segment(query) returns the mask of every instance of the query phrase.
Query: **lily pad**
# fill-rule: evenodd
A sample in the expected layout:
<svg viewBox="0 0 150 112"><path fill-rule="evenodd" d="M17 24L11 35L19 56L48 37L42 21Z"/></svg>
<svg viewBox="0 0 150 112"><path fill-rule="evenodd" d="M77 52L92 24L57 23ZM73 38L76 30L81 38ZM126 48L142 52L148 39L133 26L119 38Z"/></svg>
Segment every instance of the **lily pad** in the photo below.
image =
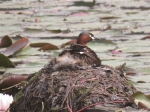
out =
<svg viewBox="0 0 150 112"><path fill-rule="evenodd" d="M42 43L32 43L31 42L30 47L42 47L48 44L49 43L44 43L40 42Z"/></svg>
<svg viewBox="0 0 150 112"><path fill-rule="evenodd" d="M7 67L15 67L13 63L9 60L9 58L2 54L0 54L0 66Z"/></svg>
<svg viewBox="0 0 150 112"><path fill-rule="evenodd" d="M106 39L102 39L100 40L95 40L91 42L90 41L87 45L93 50L98 53L99 52L106 52L115 48L116 46L116 44L111 41L105 40Z"/></svg>
<svg viewBox="0 0 150 112"><path fill-rule="evenodd" d="M37 50L39 49L32 48L29 46L27 46L27 47L23 49L19 52L14 55L17 56L28 56L31 55L29 56L34 55L51 55L51 53L43 52Z"/></svg>
<svg viewBox="0 0 150 112"><path fill-rule="evenodd" d="M132 41L134 40L131 40L127 41L120 41L116 42L117 45L122 52L126 52L131 53L129 52L136 53L140 53L138 52L142 53L146 53L150 51L149 44L150 41L148 40L136 40Z"/></svg>
<svg viewBox="0 0 150 112"><path fill-rule="evenodd" d="M27 38L23 38L17 41L5 50L3 53L5 56L10 56L16 53L29 45L29 40Z"/></svg>
<svg viewBox="0 0 150 112"><path fill-rule="evenodd" d="M9 75L11 76L6 76L8 77L1 80L0 81L0 90L14 85L20 83L21 81L25 81L27 78L27 76L23 75L17 75L19 76L15 75Z"/></svg>
<svg viewBox="0 0 150 112"><path fill-rule="evenodd" d="M3 47L10 47L8 46L12 45L12 41L10 37L7 35L5 36L1 39L0 46Z"/></svg>
<svg viewBox="0 0 150 112"><path fill-rule="evenodd" d="M59 48L57 46L50 43L48 44L47 44L39 49L40 50L58 50Z"/></svg>
<svg viewBox="0 0 150 112"><path fill-rule="evenodd" d="M140 93L139 91L135 93L129 97L129 98L131 102L136 104L139 108L143 108L147 110L149 110L150 108L150 98L146 96L146 95L141 92Z"/></svg>

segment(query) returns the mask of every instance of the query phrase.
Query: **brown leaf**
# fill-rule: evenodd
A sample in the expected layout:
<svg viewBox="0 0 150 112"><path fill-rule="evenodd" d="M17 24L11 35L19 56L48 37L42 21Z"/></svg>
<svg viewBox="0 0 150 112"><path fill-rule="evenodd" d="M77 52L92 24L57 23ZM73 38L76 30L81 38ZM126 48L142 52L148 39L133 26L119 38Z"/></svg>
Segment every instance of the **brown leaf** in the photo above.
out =
<svg viewBox="0 0 150 112"><path fill-rule="evenodd" d="M17 41L5 50L3 53L5 56L10 56L16 53L25 47L29 45L29 40L27 38L23 38Z"/></svg>
<svg viewBox="0 0 150 112"><path fill-rule="evenodd" d="M136 72L135 72L129 71L131 72L126 72L126 75L133 76L137 75L136 74Z"/></svg>
<svg viewBox="0 0 150 112"><path fill-rule="evenodd" d="M144 81L137 81L137 83L147 83Z"/></svg>
<svg viewBox="0 0 150 112"><path fill-rule="evenodd" d="M150 39L150 35L149 35L147 36L146 36L142 38L141 39L141 40Z"/></svg>
<svg viewBox="0 0 150 112"><path fill-rule="evenodd" d="M133 96L130 96L129 99L131 103L135 103L134 102L135 99L131 97Z"/></svg>
<svg viewBox="0 0 150 112"><path fill-rule="evenodd" d="M59 48L57 46L50 43L48 44L47 44L39 49L40 50L58 50Z"/></svg>
<svg viewBox="0 0 150 112"><path fill-rule="evenodd" d="M74 40L71 40L67 42L62 44L61 47L62 48L63 48L67 45L69 45L73 43L76 43L77 41L77 39L72 39Z"/></svg>
<svg viewBox="0 0 150 112"><path fill-rule="evenodd" d="M19 75L21 76L11 75L13 76L10 76L1 81L0 86L0 90L14 85L20 83L21 81L25 81L26 80L28 76L21 75L23 76Z"/></svg>
<svg viewBox="0 0 150 112"><path fill-rule="evenodd" d="M149 110L147 106L141 102L138 102L138 107L141 109Z"/></svg>
<svg viewBox="0 0 150 112"><path fill-rule="evenodd" d="M30 47L42 47L50 43L32 43L31 42Z"/></svg>
<svg viewBox="0 0 150 112"><path fill-rule="evenodd" d="M120 17L110 16L106 16L104 17L100 17L100 19L115 19Z"/></svg>
<svg viewBox="0 0 150 112"><path fill-rule="evenodd" d="M150 100L150 94L146 96L149 98Z"/></svg>
<svg viewBox="0 0 150 112"><path fill-rule="evenodd" d="M10 47L8 46L12 45L12 41L10 37L7 35L5 36L1 39L1 41L0 46L3 47Z"/></svg>

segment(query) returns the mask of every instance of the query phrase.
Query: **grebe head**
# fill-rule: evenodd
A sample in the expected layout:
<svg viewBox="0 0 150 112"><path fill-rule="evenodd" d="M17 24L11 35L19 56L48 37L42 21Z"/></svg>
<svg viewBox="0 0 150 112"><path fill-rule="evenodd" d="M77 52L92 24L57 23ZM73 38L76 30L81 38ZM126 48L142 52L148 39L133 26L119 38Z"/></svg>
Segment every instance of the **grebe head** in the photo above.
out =
<svg viewBox="0 0 150 112"><path fill-rule="evenodd" d="M86 46L86 43L90 42L92 40L96 39L96 37L93 37L95 36L91 33L87 32L84 32L80 33L77 39L77 44L82 44L80 45Z"/></svg>

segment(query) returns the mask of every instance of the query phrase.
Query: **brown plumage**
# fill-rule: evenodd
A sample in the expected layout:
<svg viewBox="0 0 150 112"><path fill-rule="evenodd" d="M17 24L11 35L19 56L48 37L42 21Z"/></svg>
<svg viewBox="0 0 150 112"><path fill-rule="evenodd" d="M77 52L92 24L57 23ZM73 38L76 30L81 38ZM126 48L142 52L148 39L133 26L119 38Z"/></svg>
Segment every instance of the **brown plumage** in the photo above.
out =
<svg viewBox="0 0 150 112"><path fill-rule="evenodd" d="M93 40L97 38L91 33L87 32L84 32L80 33L77 39L77 44L82 44L80 45L86 46L86 43L91 42L89 41Z"/></svg>
<svg viewBox="0 0 150 112"><path fill-rule="evenodd" d="M63 57L63 56L67 55L69 56L70 54L70 58L72 58L77 61L80 61L78 62L82 65L80 66L90 66L88 67L93 66L97 67L95 66L100 66L101 64L101 62L99 58L94 51L89 48L90 47L79 45L81 44L72 44L71 46L63 50L64 51L60 53L59 56L59 57Z"/></svg>

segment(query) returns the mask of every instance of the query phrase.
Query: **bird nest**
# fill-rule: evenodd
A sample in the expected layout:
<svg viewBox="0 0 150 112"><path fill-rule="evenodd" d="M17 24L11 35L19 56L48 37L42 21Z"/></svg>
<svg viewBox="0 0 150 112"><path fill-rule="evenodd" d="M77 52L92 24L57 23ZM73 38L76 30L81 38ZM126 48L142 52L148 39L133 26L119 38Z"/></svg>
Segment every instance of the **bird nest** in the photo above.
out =
<svg viewBox="0 0 150 112"><path fill-rule="evenodd" d="M128 97L132 94L136 92L136 90L128 81L124 75L124 73L122 69L118 70L108 66L104 65L102 65L98 67L92 67L84 69L75 69L69 68L54 71L50 71L52 62L48 64L41 70L36 74L33 76L29 77L28 82L24 88L16 95L15 100L11 105L10 108L10 112L69 112L80 112L86 109L94 106L97 105L112 104L116 106L125 106L129 101Z"/></svg>

